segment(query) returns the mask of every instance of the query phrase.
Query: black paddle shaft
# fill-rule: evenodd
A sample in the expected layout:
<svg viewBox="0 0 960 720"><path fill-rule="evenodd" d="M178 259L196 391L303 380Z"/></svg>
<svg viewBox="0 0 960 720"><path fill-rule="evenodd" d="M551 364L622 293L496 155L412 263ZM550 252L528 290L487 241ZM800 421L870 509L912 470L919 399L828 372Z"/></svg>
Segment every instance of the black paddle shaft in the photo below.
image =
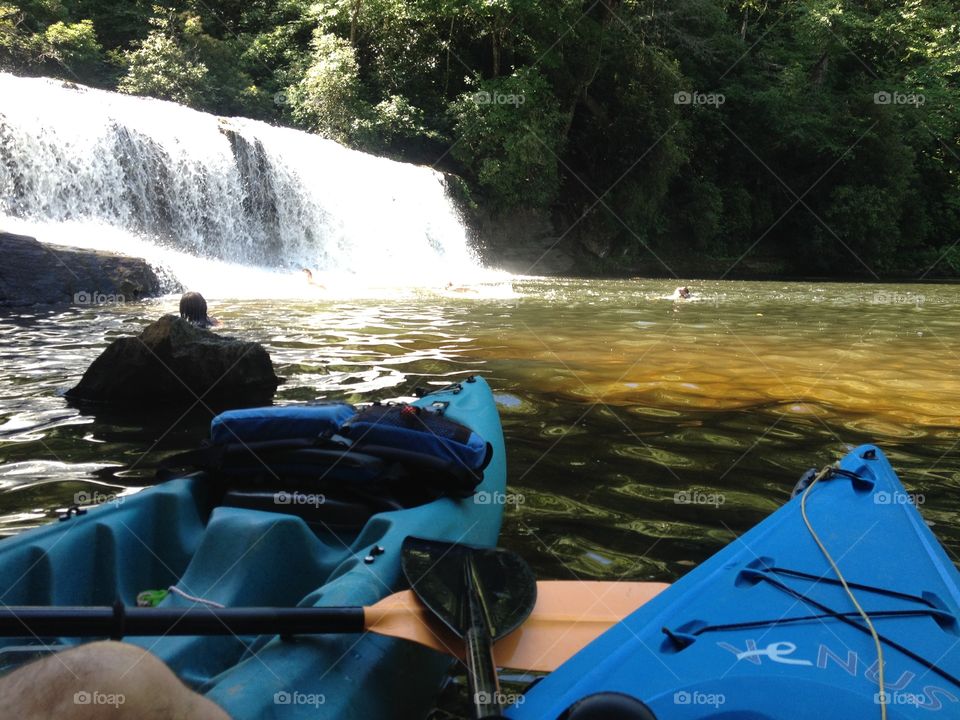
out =
<svg viewBox="0 0 960 720"><path fill-rule="evenodd" d="M465 663L467 668L468 688L473 700L474 720L491 720L502 717L501 696L496 666L492 650L492 638L487 606L476 576L477 570L472 558L468 556L464 565L465 608L467 617L466 631L464 635L465 647Z"/></svg>
<svg viewBox="0 0 960 720"><path fill-rule="evenodd" d="M111 637L172 635L181 636L231 635L351 633L364 631L364 607L294 608L278 608L260 607L238 608L195 607L185 608L129 608L118 604L112 607L77 607L11 606L0 608L0 637Z"/></svg>

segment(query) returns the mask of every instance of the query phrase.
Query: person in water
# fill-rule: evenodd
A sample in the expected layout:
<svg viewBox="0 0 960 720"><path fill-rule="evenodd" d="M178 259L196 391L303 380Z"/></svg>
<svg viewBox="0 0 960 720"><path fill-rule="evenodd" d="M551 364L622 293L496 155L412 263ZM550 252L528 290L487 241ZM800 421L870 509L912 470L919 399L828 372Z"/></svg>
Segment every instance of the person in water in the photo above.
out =
<svg viewBox="0 0 960 720"><path fill-rule="evenodd" d="M452 280L447 283L445 290L449 292L466 293L477 293L478 291L465 285L455 285Z"/></svg>
<svg viewBox="0 0 960 720"><path fill-rule="evenodd" d="M122 642L99 641L68 649L23 666L0 678L0 695L3 699L3 709L0 713L3 718L57 718L61 720L95 720L106 717L112 720L168 720L173 717L194 720L230 720L229 715L215 703L185 686L163 662L143 648Z"/></svg>
<svg viewBox="0 0 960 720"><path fill-rule="evenodd" d="M683 286L676 288L673 294L673 299L691 299L691 293L688 287Z"/></svg>
<svg viewBox="0 0 960 720"><path fill-rule="evenodd" d="M191 291L183 294L180 300L179 307L180 317L188 321L201 327L211 327L219 324L217 320L208 316L207 303L201 294L196 292Z"/></svg>
<svg viewBox="0 0 960 720"><path fill-rule="evenodd" d="M311 270L307 268L302 268L302 272L304 273L307 283L307 284L312 285L320 289L326 289L324 285L315 281L313 274Z"/></svg>

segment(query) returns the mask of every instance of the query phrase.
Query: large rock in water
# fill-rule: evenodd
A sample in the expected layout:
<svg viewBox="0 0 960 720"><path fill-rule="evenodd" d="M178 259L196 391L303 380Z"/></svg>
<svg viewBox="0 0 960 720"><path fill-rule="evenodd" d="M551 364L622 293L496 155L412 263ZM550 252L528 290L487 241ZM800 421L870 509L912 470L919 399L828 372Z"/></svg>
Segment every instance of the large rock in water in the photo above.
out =
<svg viewBox="0 0 960 720"><path fill-rule="evenodd" d="M205 404L221 407L269 402L280 381L275 374L270 356L261 345L221 336L168 314L147 327L139 336L114 340L89 367L78 385L66 393L71 400L119 405L154 404L193 404L199 396Z"/></svg>
<svg viewBox="0 0 960 720"><path fill-rule="evenodd" d="M45 244L30 237L0 232L0 257L4 258L0 266L0 307L23 306L39 304L72 303L83 305L132 301L161 294L161 282L155 271L145 260L112 253Z"/></svg>

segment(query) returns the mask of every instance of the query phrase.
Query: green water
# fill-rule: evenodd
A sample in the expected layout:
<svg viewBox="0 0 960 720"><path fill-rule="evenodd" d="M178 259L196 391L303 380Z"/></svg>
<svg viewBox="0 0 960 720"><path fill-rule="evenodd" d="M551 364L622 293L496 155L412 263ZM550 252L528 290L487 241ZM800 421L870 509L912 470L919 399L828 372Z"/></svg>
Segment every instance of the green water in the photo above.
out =
<svg viewBox="0 0 960 720"><path fill-rule="evenodd" d="M960 287L932 285L900 286L724 282L692 283L693 301L668 300L675 284L657 281L517 280L511 292L478 288L476 293L408 293L394 300L213 301L211 310L224 321L220 332L263 342L285 381L277 402L328 399L363 401L409 397L416 386L440 385L472 373L484 374L497 393L507 442L510 492L501 544L523 553L541 578L675 579L786 501L794 481L807 468L836 460L848 447L871 441L882 446L910 490L922 495L922 511L955 558L960 550L958 428L960 416ZM152 482L151 464L170 452L193 447L204 434L213 410L200 406L185 417L144 408L139 413L83 415L60 397L110 340L137 331L176 304L173 298L136 305L75 308L0 316L0 530L6 535L51 520L79 491L130 492ZM694 496L700 503L676 502Z"/></svg>

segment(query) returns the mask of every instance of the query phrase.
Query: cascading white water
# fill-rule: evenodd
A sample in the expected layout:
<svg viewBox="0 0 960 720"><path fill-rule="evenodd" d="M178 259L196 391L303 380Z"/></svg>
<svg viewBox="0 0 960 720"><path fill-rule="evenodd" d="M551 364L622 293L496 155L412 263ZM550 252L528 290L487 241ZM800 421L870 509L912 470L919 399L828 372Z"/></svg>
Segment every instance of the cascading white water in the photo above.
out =
<svg viewBox="0 0 960 720"><path fill-rule="evenodd" d="M446 194L443 175L430 169L371 156L309 134L242 118L221 118L167 102L118 94L41 78L22 78L0 73L0 229L33 230L42 239L112 249L167 262L186 284L195 284L191 275L209 274L212 261L262 269L288 282L292 272L303 266L342 277L351 276L366 284L441 284L478 278L479 265L467 243L464 229Z"/></svg>

